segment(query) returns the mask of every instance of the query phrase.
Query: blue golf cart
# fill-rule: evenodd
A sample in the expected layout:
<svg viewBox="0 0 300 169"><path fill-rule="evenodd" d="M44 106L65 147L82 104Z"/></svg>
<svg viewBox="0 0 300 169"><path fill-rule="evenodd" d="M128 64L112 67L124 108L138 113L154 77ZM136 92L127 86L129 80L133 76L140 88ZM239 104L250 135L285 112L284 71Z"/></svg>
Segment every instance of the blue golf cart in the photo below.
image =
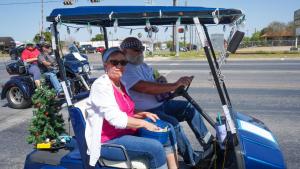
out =
<svg viewBox="0 0 300 169"><path fill-rule="evenodd" d="M231 103L229 94L222 76L219 63L208 33L207 25L214 24L230 25L234 27L242 21L245 16L240 10L234 9L194 7L154 6L85 6L83 7L54 9L47 18L47 21L52 22L51 28L52 34L52 44L56 57L60 58L59 32L57 26L63 24L68 24L98 26L103 31L104 35L106 48L108 48L107 28L119 26L144 26L148 24L157 26L186 25L195 25L196 30L205 53L221 103L224 114L220 121L216 122L204 111L199 111L205 120L216 130L218 129L218 123L221 121L226 124L226 137L221 143L217 137L213 143L215 148L213 155L208 158L203 160L203 165L197 166L200 168L229 168L252 169L284 169L286 166L282 152L276 139L264 123L259 120L239 112L235 111ZM87 148L85 140L85 101L71 96L68 83L62 82L68 106L68 110L75 136L72 137L71 141L62 148L49 151L45 151L34 149L26 158L24 169L87 169L92 167L88 165L89 157L87 154ZM147 168L147 159L130 159L127 154L125 148L119 145L103 144L100 158L95 168L101 169L120 168L136 168L140 169ZM234 53L243 37L244 33L234 30L231 36L227 50ZM172 98L179 96L186 98L196 109L201 110L200 106L196 102L188 93L188 88L184 88L180 87L172 94ZM65 78L64 68L60 62L59 64L61 76ZM79 97L84 98L88 96L88 92Z"/></svg>

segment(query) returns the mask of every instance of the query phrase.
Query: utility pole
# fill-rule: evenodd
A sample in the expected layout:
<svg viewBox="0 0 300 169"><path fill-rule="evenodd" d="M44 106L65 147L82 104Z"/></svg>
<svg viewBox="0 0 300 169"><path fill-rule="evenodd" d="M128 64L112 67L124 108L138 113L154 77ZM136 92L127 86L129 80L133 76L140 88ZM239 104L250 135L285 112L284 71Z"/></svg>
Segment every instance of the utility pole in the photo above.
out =
<svg viewBox="0 0 300 169"><path fill-rule="evenodd" d="M184 47L186 47L186 35L187 25L185 25L184 30ZM187 0L185 0L185 6L187 6Z"/></svg>
<svg viewBox="0 0 300 169"><path fill-rule="evenodd" d="M38 41L42 42L46 41L45 40L43 33L44 27L44 21L43 23L44 19L44 0L41 0L41 25L40 36L40 40Z"/></svg>
<svg viewBox="0 0 300 169"><path fill-rule="evenodd" d="M177 44L176 40L177 42L176 36L177 32L177 28L176 25L173 25L173 33L172 31L173 35L172 38L173 36L172 40L173 44L172 46L173 50L171 51L175 51L176 49L176 42ZM178 4L178 0L173 0L173 6L177 6Z"/></svg>
<svg viewBox="0 0 300 169"><path fill-rule="evenodd" d="M42 33L44 29L43 21L44 15L43 17L43 12L44 8L43 10L44 6L43 3L44 5L44 0L41 0L41 35L42 37Z"/></svg>

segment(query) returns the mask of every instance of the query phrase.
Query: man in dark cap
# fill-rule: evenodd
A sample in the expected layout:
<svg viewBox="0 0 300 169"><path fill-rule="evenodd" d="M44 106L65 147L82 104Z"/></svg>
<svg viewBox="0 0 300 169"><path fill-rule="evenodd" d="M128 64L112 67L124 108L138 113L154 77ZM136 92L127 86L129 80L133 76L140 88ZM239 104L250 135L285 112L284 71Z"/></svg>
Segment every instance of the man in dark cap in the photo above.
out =
<svg viewBox="0 0 300 169"><path fill-rule="evenodd" d="M190 84L192 80L192 77L185 76L179 78L175 83L158 83L154 76L154 72L153 68L144 63L144 57L143 52L145 48L140 40L134 37L131 37L124 39L120 46L126 56L128 63L124 72L121 80L129 94L135 103L137 111L148 111L157 114L161 119L171 123L174 127L176 134L178 147L180 155L182 156L186 164L194 166L200 161L212 153L212 145L211 147L212 136L206 127L199 112L187 101L177 100L158 100L156 96L169 92L174 91L181 86L186 86ZM183 121L186 121L189 125L202 146L204 151L200 152L194 151L179 122Z"/></svg>
<svg viewBox="0 0 300 169"><path fill-rule="evenodd" d="M56 91L57 95L61 95L62 93L62 89L61 84L60 84L56 74L58 73L58 65L56 59L54 55L51 55L52 51L51 45L49 43L45 42L41 44L42 53L38 56L38 62L39 60L41 70L45 76L47 76L50 80L52 85Z"/></svg>

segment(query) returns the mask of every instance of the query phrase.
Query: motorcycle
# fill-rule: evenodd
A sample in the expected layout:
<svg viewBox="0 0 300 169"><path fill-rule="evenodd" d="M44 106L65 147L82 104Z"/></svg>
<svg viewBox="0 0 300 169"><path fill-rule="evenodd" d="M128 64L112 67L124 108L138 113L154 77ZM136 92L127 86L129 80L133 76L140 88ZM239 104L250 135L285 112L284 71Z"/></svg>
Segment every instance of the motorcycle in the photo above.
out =
<svg viewBox="0 0 300 169"><path fill-rule="evenodd" d="M32 76L28 72L28 65L25 63L18 56L17 60L13 61L6 65L6 69L9 74L13 75L5 84L2 89L1 99L7 99L8 105L9 107L17 109L22 109L31 106L32 102L31 101L31 97L34 93L36 87L33 80ZM79 51L75 45L71 44L68 48L68 53L62 57L62 61L66 72L66 76L71 89L74 96L75 95L84 91L89 91L91 85L94 80L93 78L90 78L90 66L86 55L80 55ZM51 86L50 80L46 78L46 84ZM60 74L57 74L58 78L61 79Z"/></svg>

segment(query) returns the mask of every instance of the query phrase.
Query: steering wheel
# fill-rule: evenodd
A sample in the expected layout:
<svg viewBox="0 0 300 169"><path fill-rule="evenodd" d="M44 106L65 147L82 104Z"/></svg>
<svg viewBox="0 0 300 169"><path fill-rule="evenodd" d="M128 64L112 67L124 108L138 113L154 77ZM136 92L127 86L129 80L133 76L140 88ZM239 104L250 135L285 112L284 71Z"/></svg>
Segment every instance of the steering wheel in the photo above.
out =
<svg viewBox="0 0 300 169"><path fill-rule="evenodd" d="M170 99L172 99L176 97L181 96L185 93L187 93L187 92L189 88L191 83L189 85L185 87L186 86L180 86L172 93L171 94L169 98ZM191 77L193 81L194 76L191 76Z"/></svg>

